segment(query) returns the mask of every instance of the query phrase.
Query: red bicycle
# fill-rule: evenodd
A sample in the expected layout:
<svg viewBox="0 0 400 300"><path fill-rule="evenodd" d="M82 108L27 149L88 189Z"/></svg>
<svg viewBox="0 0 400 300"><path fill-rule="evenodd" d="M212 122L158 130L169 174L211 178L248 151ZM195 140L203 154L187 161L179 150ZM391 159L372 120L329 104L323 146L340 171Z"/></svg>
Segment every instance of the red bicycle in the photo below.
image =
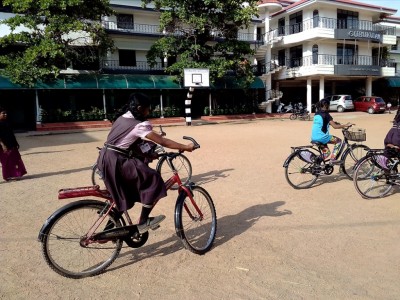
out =
<svg viewBox="0 0 400 300"><path fill-rule="evenodd" d="M54 212L45 222L40 231L38 238L42 245L42 252L47 263L54 271L63 276L76 279L96 275L102 272L113 263L118 256L125 241L128 247L139 248L147 242L150 232L140 234L137 227L132 221L127 211L119 212L114 201L108 191L96 186L63 189L59 191L58 199L65 199L92 196L105 199L104 201L86 199L70 203ZM217 227L217 218L214 204L210 195L204 188L197 186L193 183L183 185L178 173L172 162L180 152L166 152L159 155L166 157L170 167L173 171L172 177L165 182L166 188L169 189L176 184L179 186L174 218L176 232L186 248L195 254L203 254L210 250L215 239ZM192 137L182 137L193 142L196 148L201 147Z"/></svg>

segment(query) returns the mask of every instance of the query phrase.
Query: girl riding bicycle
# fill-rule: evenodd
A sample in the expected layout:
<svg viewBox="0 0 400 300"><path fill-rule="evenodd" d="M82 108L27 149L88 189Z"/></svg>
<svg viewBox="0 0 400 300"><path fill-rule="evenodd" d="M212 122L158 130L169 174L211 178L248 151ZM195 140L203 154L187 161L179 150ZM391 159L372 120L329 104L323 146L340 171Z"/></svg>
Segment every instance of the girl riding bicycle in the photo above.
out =
<svg viewBox="0 0 400 300"><path fill-rule="evenodd" d="M319 106L320 109L316 112L314 117L312 129L311 140L313 142L318 142L325 145L321 149L323 156L324 160L328 158L330 154L330 150L327 143L334 144L334 146L330 160L331 165L337 163L336 158L337 154L341 146L342 140L336 136L330 135L329 131L329 127L331 126L336 129L340 129L349 127L352 123L349 123L342 125L334 121L332 117L329 113L329 107L330 103L328 99L324 99L320 101Z"/></svg>
<svg viewBox="0 0 400 300"><path fill-rule="evenodd" d="M145 153L149 151L149 145L143 142L144 137L145 138L165 147L182 151L192 151L194 146L192 143L185 145L166 138L159 134L153 131L153 127L147 119L150 112L150 101L148 97L140 93L130 94L127 110L122 110L123 114L117 118L113 124L104 146L100 152L97 163L99 169L103 175L104 182L113 199L115 199L118 210L123 211L132 208L135 202L142 202L142 211L138 221L138 229L141 234L156 226L165 219L164 215L153 217L148 216L158 200L166 196L166 191L164 183L159 173L155 170L151 169L141 157L137 155L138 151Z"/></svg>
<svg viewBox="0 0 400 300"><path fill-rule="evenodd" d="M400 157L400 107L399 107L393 121L393 126L389 131L386 136L384 140L385 150L384 152L385 154L383 158L382 156L380 162L379 160L380 165L386 169L387 169L387 162L388 158L399 157Z"/></svg>

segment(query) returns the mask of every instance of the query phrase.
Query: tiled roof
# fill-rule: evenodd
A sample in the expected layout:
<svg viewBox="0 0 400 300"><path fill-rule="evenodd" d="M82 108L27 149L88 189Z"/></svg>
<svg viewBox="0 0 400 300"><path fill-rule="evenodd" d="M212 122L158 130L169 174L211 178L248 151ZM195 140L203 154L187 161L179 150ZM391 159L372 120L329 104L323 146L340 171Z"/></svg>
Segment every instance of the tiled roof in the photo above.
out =
<svg viewBox="0 0 400 300"><path fill-rule="evenodd" d="M369 4L351 0L329 0L330 2L334 2L346 4L351 4L357 6L368 8L377 9L383 9L390 12L394 14L398 11L396 9L385 7L374 5ZM280 3L285 7L281 10L275 13L274 15L278 15L284 12L289 9L297 6L310 1L311 3L311 0L301 0L294 2L295 1L285 0L276 0ZM266 3L270 1L273 1L274 4L275 2L274 0L261 0L260 2ZM290 6L286 4L291 3ZM283 4L285 3L286 5Z"/></svg>

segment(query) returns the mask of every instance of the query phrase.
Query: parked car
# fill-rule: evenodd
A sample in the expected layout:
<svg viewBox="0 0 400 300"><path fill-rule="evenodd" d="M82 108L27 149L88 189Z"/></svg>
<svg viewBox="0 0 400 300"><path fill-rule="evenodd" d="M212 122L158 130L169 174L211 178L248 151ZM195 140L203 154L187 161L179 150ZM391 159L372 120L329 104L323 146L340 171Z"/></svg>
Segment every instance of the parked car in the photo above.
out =
<svg viewBox="0 0 400 300"><path fill-rule="evenodd" d="M353 110L354 106L351 95L332 95L327 97L323 99L328 99L330 101L330 105L329 110L332 111L344 112L346 110Z"/></svg>
<svg viewBox="0 0 400 300"><path fill-rule="evenodd" d="M354 101L355 109L357 111L363 111L367 112L371 114L376 113L384 113L386 108L386 104L384 100L380 97L376 96L361 96Z"/></svg>

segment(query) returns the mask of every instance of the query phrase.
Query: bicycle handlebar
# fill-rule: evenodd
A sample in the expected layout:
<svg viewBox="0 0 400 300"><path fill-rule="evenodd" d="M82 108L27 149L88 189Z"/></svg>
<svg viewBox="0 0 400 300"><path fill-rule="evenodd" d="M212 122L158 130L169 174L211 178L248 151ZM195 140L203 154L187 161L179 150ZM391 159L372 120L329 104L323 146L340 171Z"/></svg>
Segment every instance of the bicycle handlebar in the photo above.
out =
<svg viewBox="0 0 400 300"><path fill-rule="evenodd" d="M186 136L183 136L183 139L188 140L190 140L194 145L193 150L200 148L200 144L198 144L196 140L194 138Z"/></svg>

